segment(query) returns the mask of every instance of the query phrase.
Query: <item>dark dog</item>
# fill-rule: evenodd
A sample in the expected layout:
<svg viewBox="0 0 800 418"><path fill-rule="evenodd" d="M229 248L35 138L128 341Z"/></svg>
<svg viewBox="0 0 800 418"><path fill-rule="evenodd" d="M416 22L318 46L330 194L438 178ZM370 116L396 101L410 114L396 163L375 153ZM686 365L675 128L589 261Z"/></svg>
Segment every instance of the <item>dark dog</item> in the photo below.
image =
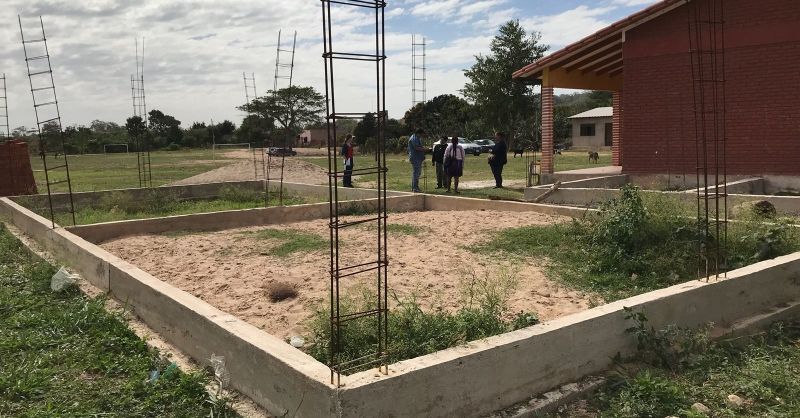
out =
<svg viewBox="0 0 800 418"><path fill-rule="evenodd" d="M594 151L589 151L588 154L589 162L592 163L599 163L599 153Z"/></svg>
<svg viewBox="0 0 800 418"><path fill-rule="evenodd" d="M517 154L518 155L523 158L525 150L524 148L520 148L518 149L514 149L513 152L514 153L512 158L516 158Z"/></svg>

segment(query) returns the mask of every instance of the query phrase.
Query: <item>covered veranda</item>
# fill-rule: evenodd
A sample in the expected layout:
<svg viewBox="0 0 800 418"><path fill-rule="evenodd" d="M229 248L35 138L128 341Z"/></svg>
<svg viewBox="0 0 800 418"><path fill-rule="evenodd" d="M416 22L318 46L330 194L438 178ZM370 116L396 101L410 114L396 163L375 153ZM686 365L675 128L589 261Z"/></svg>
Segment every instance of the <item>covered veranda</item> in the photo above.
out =
<svg viewBox="0 0 800 418"><path fill-rule="evenodd" d="M623 166L623 155L622 150L624 117L623 94L625 68L624 63L625 32L685 4L685 0L665 0L613 24L581 40L536 61L515 72L512 77L541 85L542 154L541 173L546 176L554 174L554 150L553 96L555 88L594 90L609 91L613 93L612 165Z"/></svg>

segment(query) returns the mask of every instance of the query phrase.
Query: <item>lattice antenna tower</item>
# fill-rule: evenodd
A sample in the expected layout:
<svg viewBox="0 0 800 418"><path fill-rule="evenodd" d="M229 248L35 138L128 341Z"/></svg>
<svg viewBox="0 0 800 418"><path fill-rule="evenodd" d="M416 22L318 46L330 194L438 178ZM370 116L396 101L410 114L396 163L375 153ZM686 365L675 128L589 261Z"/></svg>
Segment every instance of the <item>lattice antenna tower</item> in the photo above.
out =
<svg viewBox="0 0 800 418"><path fill-rule="evenodd" d="M293 74L297 34L295 30L292 41L291 49L284 48L282 42L282 30L279 30L276 52L276 62L274 76L273 94L276 95L283 82L289 88L293 87ZM289 145L290 141L290 137L293 133L289 129L281 133L281 138L280 142L284 152L280 152L279 174L278 178L279 184L279 189L278 193L279 199L279 205L283 205L283 187L286 149ZM269 174L267 174L267 181L266 188L268 193L269 185ZM270 171L270 164L267 164L267 170ZM268 159L271 164L271 159L268 155ZM291 102L291 96L288 101Z"/></svg>
<svg viewBox="0 0 800 418"><path fill-rule="evenodd" d="M30 39L25 38L21 17L18 15L19 26L37 125L40 152L48 195L48 204L52 228L56 227L53 201L54 185L66 184L67 191L69 198L69 210L74 226L75 222L75 211L65 136L64 135L46 35L42 17L39 16L41 36ZM48 163L48 153L51 153L55 161Z"/></svg>
<svg viewBox="0 0 800 418"><path fill-rule="evenodd" d="M149 125L147 110L144 77L144 63L145 43L143 37L141 43L141 56L138 37L135 42L136 62L136 73L131 75L131 85L133 112L133 116L137 116L141 118L144 126L143 132L137 133L134 138L137 156L137 167L139 187L152 187L152 172L149 137L148 131Z"/></svg>
<svg viewBox="0 0 800 418"><path fill-rule="evenodd" d="M330 334L329 353L331 376L331 383L341 387L341 374L376 367L382 374L388 374L388 258L386 229L387 225L387 175L385 135L386 119L386 59L384 15L386 1L348 0L322 0L323 18L326 106L327 142L329 174L330 286ZM362 99L364 107L375 109L377 123L376 152L363 165L353 170L349 174L368 177L374 174L376 182L375 208L356 218L344 218L345 209L342 205L345 197L339 193L339 180L346 174L339 166L339 151L337 137L337 126L340 119L363 119L371 110L342 112L337 107L334 70L337 64L344 60L360 61L374 70L374 101L371 105L368 98ZM370 53L357 53L334 50L332 10L333 5L338 8L359 7L367 9L370 14L374 13L374 51L368 46ZM359 225L374 226L374 252L358 261L346 262L341 253L342 238L339 231ZM370 277L372 299L363 311L343 313L341 304L340 283L343 279L348 282ZM375 331L373 343L368 348L369 354L356 358L345 357L342 331L346 326L354 325L355 320Z"/></svg>
<svg viewBox="0 0 800 418"><path fill-rule="evenodd" d="M426 73L427 69L426 54L426 38L412 33L412 109L419 104L424 104L427 100L427 84ZM422 180L423 182L423 190L428 191L427 178L427 165L423 164Z"/></svg>
<svg viewBox="0 0 800 418"><path fill-rule="evenodd" d="M1 78L2 82L0 93L0 136L2 137L11 138L10 129L8 109L8 99L7 94L6 75L7 74L3 73Z"/></svg>
<svg viewBox="0 0 800 418"><path fill-rule="evenodd" d="M701 237L698 247L698 276L703 277L707 280L716 279L723 275L727 267L727 231L728 217L727 194L726 123L726 96L724 0L707 0L703 2L693 1L688 4L688 27L690 47L694 109L696 164L698 233Z"/></svg>
<svg viewBox="0 0 800 418"><path fill-rule="evenodd" d="M426 73L427 69L426 64L426 38L412 33L412 107L415 107L418 103L426 103L427 83Z"/></svg>

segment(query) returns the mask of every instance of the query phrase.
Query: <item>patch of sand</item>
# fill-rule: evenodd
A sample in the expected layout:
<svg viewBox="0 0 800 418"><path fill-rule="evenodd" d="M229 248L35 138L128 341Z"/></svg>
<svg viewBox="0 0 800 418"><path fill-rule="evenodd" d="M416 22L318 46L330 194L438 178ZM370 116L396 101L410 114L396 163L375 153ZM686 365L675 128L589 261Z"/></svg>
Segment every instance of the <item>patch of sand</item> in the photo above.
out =
<svg viewBox="0 0 800 418"><path fill-rule="evenodd" d="M241 160L219 168L211 170L170 184L179 185L198 184L231 181L242 181L258 179L264 179L264 169L259 156L254 167L252 153L245 151L232 151L225 154L227 157ZM319 166L298 159L294 157L286 157L283 170L283 177L285 182L312 184L327 184L328 180L327 172ZM269 162L269 175L272 180L280 177L280 158L272 158Z"/></svg>
<svg viewBox="0 0 800 418"><path fill-rule="evenodd" d="M307 253L295 253L284 258L265 254L275 241L261 240L246 232L257 231L266 227L250 227L224 231L183 235L147 235L124 238L104 243L102 247L183 290L280 338L307 333L306 325L316 305L327 305L329 292L328 249ZM519 284L509 301L511 312L533 311L546 320L587 309L591 295L566 288L546 278L542 271L543 260L520 260L515 258L474 253L468 249L485 241L493 231L505 228L566 221L562 218L529 212L471 211L391 213L389 224L410 224L424 229L419 235L389 234L389 287L401 297L414 294L424 306L439 306L452 311L461 307L463 292L462 279L473 274L480 278L495 274L502 269L516 274ZM340 230L343 265L359 264L374 257L374 230L363 226ZM266 297L265 289L275 281L287 282L298 290L299 296L294 299L273 303ZM327 219L272 226L268 228L315 233L324 238L328 236ZM359 279L341 279L346 289L359 282L371 282L374 277L370 273Z"/></svg>

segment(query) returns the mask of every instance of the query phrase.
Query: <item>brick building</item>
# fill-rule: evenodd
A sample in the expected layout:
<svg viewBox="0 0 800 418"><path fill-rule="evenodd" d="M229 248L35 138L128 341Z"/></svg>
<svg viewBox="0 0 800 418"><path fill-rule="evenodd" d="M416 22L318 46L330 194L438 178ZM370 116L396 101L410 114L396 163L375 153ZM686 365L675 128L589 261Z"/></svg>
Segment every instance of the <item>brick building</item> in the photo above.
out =
<svg viewBox="0 0 800 418"><path fill-rule="evenodd" d="M24 141L9 140L4 142L0 142L0 197L5 196L12 196L30 194L36 194L37 190L30 161L30 157L28 151L28 146Z"/></svg>
<svg viewBox="0 0 800 418"><path fill-rule="evenodd" d="M606 90L614 93L613 162L629 174L661 174L694 173L696 169L692 74L688 24L687 0L663 0L600 31L541 59L515 72L514 78L537 80L542 84L543 173L553 172L551 146L553 141L552 106L553 88ZM725 54L727 165L729 174L800 175L800 7L799 0L724 0ZM691 0L702 4L707 0Z"/></svg>

